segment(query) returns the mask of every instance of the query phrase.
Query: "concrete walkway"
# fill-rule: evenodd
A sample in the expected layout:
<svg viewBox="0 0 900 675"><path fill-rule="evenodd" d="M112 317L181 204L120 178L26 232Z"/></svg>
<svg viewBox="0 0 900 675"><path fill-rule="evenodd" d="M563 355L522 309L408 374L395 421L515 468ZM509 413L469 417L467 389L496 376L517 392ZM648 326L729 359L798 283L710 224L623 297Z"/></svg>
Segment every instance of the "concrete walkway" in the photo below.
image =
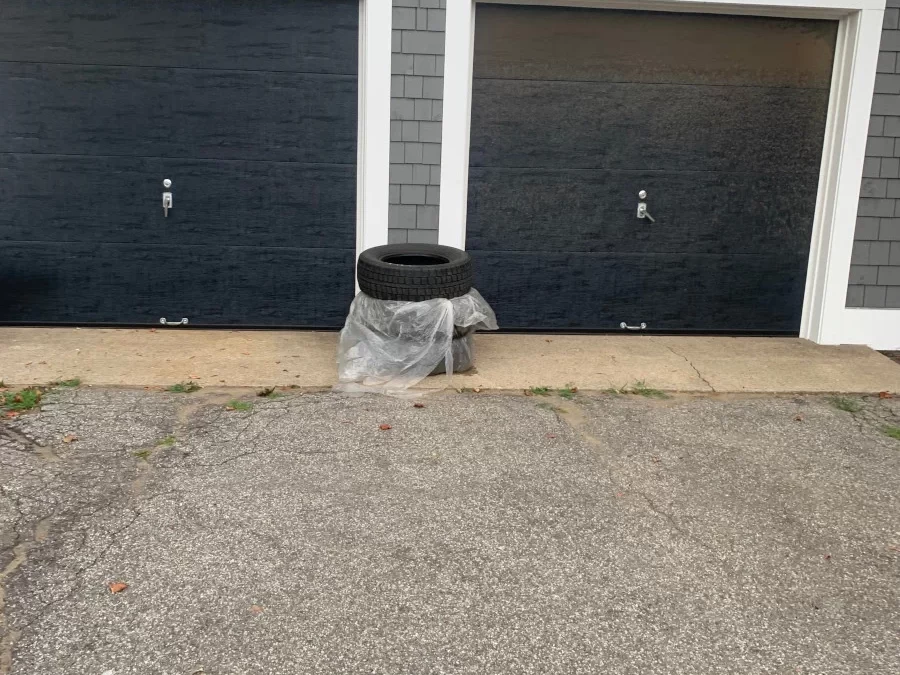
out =
<svg viewBox="0 0 900 675"><path fill-rule="evenodd" d="M697 392L835 392L869 393L900 390L900 365L864 346L823 347L801 339L649 336L496 335L484 334L476 336L476 371L454 377L453 387L514 390L537 386L561 387L571 382L583 390L602 390L643 381L649 386L666 391ZM165 386L191 379L207 387L296 386L306 388L331 387L335 382L337 333L293 331L256 331L149 329L4 328L0 330L0 379L11 385L40 384L77 377L89 385ZM448 384L443 376L427 380L425 387L439 388Z"/></svg>

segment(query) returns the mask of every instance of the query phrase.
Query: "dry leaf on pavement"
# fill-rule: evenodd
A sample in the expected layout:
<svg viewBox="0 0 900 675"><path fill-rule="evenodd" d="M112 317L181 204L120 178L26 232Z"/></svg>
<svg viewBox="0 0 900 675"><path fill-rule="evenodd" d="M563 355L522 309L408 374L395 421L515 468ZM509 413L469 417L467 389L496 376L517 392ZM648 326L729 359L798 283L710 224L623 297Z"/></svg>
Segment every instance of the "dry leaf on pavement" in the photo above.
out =
<svg viewBox="0 0 900 675"><path fill-rule="evenodd" d="M128 588L128 584L121 582L110 582L108 586L111 593L116 594L122 592Z"/></svg>
<svg viewBox="0 0 900 675"><path fill-rule="evenodd" d="M383 431L392 429L392 426L389 424L379 424L379 429Z"/></svg>
<svg viewBox="0 0 900 675"><path fill-rule="evenodd" d="M67 435L63 437L62 441L64 442L62 443L71 443L78 440L78 436L74 434L67 434Z"/></svg>
<svg viewBox="0 0 900 675"><path fill-rule="evenodd" d="M262 613L265 609L261 606L257 605L251 605L250 610L249 608L250 613L254 615L258 615Z"/></svg>
<svg viewBox="0 0 900 675"><path fill-rule="evenodd" d="M424 408L426 407L424 403L416 402L418 403L414 403L413 406L415 408Z"/></svg>
<svg viewBox="0 0 900 675"><path fill-rule="evenodd" d="M882 391L877 395L882 399L886 399L893 398L893 394L887 391Z"/></svg>

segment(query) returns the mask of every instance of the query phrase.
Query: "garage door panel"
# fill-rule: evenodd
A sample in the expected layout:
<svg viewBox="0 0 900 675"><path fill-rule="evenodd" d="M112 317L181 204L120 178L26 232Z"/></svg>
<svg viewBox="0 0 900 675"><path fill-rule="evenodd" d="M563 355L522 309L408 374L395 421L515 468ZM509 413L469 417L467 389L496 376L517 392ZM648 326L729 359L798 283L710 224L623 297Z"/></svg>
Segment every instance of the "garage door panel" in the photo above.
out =
<svg viewBox="0 0 900 675"><path fill-rule="evenodd" d="M753 255L735 256L666 254L630 254L526 253L472 251L476 272L476 287L491 302L501 326L536 329L618 329L621 321L636 325L645 320L650 330L733 331L747 330L776 332L800 330L796 305L803 302L807 257L786 255L774 257Z"/></svg>
<svg viewBox="0 0 900 675"><path fill-rule="evenodd" d="M4 114L0 120L0 152L28 152L95 155L243 159L356 164L357 89L356 76L257 72L4 63L0 65L0 98L4 102Z"/></svg>
<svg viewBox="0 0 900 675"><path fill-rule="evenodd" d="M830 88L831 58L836 41L837 21L797 21L772 17L752 17L703 14L637 12L608 10L600 14L593 10L565 7L517 7L513 13L506 7L486 4L478 7L474 68L475 78L535 79L759 86Z"/></svg>
<svg viewBox="0 0 900 675"><path fill-rule="evenodd" d="M814 216L818 178L817 171L804 174L768 174L681 172L630 172L595 170L472 168L469 174L468 223L467 248L477 250L614 252L765 253L773 250L806 255L810 244L809 224ZM637 192L646 189L655 223L636 218Z"/></svg>
<svg viewBox="0 0 900 675"><path fill-rule="evenodd" d="M781 172L808 171L811 165L818 166L827 113L828 91L807 89L686 86L580 82L544 82L501 80L474 80L473 91L470 160L471 166L544 167L717 171L770 171L774 166Z"/></svg>
<svg viewBox="0 0 900 675"><path fill-rule="evenodd" d="M356 188L355 166L244 161L147 159L122 157L94 157L0 153L0 240L12 241L149 243L354 248L356 207L352 197ZM173 179L173 210L164 218L161 200L163 178Z"/></svg>
<svg viewBox="0 0 900 675"><path fill-rule="evenodd" d="M80 0L76 2L53 2L29 0L5 0L0 5L0 60L82 64L218 68L354 74L357 68L359 0L267 0L263 2L199 2L192 0L143 1L139 0Z"/></svg>
<svg viewBox="0 0 900 675"><path fill-rule="evenodd" d="M353 297L354 249L303 249L206 246L59 244L13 242L0 247L0 322L49 322L155 324L162 316L176 320L187 316L192 324L327 327L340 327Z"/></svg>

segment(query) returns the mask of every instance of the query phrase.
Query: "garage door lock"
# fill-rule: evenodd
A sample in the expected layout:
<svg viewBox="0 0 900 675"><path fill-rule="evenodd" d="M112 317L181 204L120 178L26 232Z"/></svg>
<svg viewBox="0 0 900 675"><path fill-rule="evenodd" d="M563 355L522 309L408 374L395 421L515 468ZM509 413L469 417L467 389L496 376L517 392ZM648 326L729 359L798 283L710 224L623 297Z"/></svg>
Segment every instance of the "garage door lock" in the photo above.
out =
<svg viewBox="0 0 900 675"><path fill-rule="evenodd" d="M164 317L160 317L159 323L166 326L173 326L188 325L189 319L185 317L178 321L169 321Z"/></svg>
<svg viewBox="0 0 900 675"><path fill-rule="evenodd" d="M164 211L164 216L167 217L168 215L168 210L172 208L173 204L173 193L167 190L172 186L172 181L169 179L164 179L163 184L167 191L162 192L162 204Z"/></svg>
<svg viewBox="0 0 900 675"><path fill-rule="evenodd" d="M629 325L625 322L620 322L620 328L633 331L643 330L647 330L647 324L644 322L642 322L638 325Z"/></svg>
<svg viewBox="0 0 900 675"><path fill-rule="evenodd" d="M639 201L637 208L637 219L648 219L651 223L655 223L655 219L650 215L647 209L647 203L644 201ZM647 195L646 190L641 190L638 194L640 200L646 199Z"/></svg>

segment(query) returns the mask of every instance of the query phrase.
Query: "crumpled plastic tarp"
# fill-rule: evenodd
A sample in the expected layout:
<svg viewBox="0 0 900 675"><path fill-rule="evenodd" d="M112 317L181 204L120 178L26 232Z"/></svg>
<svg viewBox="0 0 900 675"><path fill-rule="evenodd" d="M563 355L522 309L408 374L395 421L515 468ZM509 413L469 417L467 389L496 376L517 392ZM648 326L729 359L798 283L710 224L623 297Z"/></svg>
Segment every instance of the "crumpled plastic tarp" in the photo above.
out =
<svg viewBox="0 0 900 675"><path fill-rule="evenodd" d="M448 377L454 370L454 351L459 359L461 349L467 349L471 338L452 338L478 329L497 330L495 313L474 287L465 295L451 299L441 298L418 302L377 300L361 292L355 297L340 336L338 351L338 369L339 383L334 389L349 393L380 393L399 396L416 395L408 390L434 371L438 364L443 363Z"/></svg>

